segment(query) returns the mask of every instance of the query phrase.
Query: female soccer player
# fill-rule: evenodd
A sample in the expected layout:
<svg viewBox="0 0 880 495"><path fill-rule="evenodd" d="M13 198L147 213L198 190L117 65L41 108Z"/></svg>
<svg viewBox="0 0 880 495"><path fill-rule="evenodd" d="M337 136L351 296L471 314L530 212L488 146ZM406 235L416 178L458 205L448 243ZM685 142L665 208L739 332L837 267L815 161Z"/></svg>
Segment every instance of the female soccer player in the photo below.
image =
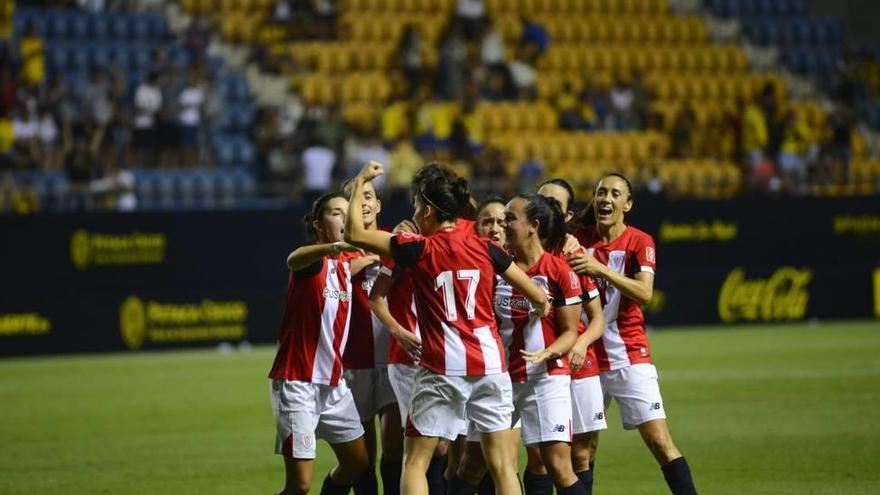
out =
<svg viewBox="0 0 880 495"><path fill-rule="evenodd" d="M388 330L375 316L370 308L369 295L380 270L379 256L355 253L354 258L370 264L358 274L352 276L352 304L349 336L342 358L345 381L351 392L365 431L364 435L371 464L354 486L354 494L359 495L373 495L378 493L378 482L376 476L376 415L380 420L383 464L387 467L381 470L385 492L390 494L399 491L400 472L386 468L394 463L399 464L402 458L403 438L402 424L399 420L397 401L387 375L387 363L389 344ZM365 228L372 230L378 229L378 215L381 211L381 202L371 181L364 185L364 203L362 213ZM353 185L351 180L343 186L343 194L349 197Z"/></svg>
<svg viewBox="0 0 880 495"><path fill-rule="evenodd" d="M600 297L586 297L582 315L583 329L569 355L571 372L572 418L572 463L575 471L588 493L592 493L593 479L593 461L598 442L598 432L607 428L605 417L603 396L593 342L601 337L605 323ZM561 205L568 223L574 216L573 206L575 201L574 190L568 182L560 178L552 178L539 185L538 194L556 199ZM539 457L530 449L528 453L529 464L527 468L526 490L538 494L549 494L552 489L552 482L541 465ZM597 289L592 277L582 275L581 281L586 293ZM575 238L570 252L583 250ZM568 235L567 247L573 238ZM560 252L563 258L568 257Z"/></svg>
<svg viewBox="0 0 880 495"><path fill-rule="evenodd" d="M422 235L386 233L366 230L359 214L363 201L363 184L384 172L381 164L370 161L356 177L345 230L346 241L382 256L392 257L398 265L409 271L412 278L422 343L420 361L407 421L401 492L407 495L427 494L425 473L439 438L455 439L465 419L472 421L480 433L485 457L499 493L518 495L520 491L518 480L507 459L509 429L512 410L511 385L492 308L494 286L492 274L499 274L532 303L536 314L543 316L550 310L546 295L513 263L510 256L490 241L480 239L471 232L455 228L457 218L470 201L467 183L464 179L435 181L423 184L415 199L414 222Z"/></svg>
<svg viewBox="0 0 880 495"><path fill-rule="evenodd" d="M339 462L325 479L321 490L322 494L346 494L368 465L368 457L361 424L352 396L342 377L341 353L347 337L350 313L351 288L350 281L351 273L362 268L364 263L350 262L349 252L357 249L341 240L349 204L342 195L334 193L321 196L314 203L311 214L305 217L307 232L317 239L315 244L301 246L291 253L287 260L290 272L277 353L269 376L271 380L271 400L277 428L276 452L285 458L286 483L281 495L308 494L311 486L317 439L322 437L331 445Z"/></svg>
<svg viewBox="0 0 880 495"><path fill-rule="evenodd" d="M506 204L504 200L498 197L492 197L479 203L476 210L476 232L479 237L491 239L500 245L504 245L504 212Z"/></svg>
<svg viewBox="0 0 880 495"><path fill-rule="evenodd" d="M625 223L625 214L633 208L632 188L628 180L620 174L609 174L598 182L592 203L577 217L583 224L575 234L587 251L569 254L569 263L576 272L589 275L598 281L604 303L605 327L602 338L596 343L596 353L606 407L613 397L619 406L624 429L638 429L644 441L660 465L669 488L676 495L697 494L688 464L674 444L666 422L656 369L652 363L641 305L647 303L652 297L656 262L655 245L651 236Z"/></svg>

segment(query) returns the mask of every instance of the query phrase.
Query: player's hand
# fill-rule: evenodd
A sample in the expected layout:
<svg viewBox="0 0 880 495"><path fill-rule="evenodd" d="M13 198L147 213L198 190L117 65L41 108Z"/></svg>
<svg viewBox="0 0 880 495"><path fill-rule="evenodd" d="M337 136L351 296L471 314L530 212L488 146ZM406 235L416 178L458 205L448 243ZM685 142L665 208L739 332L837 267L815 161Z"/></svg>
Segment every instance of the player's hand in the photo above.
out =
<svg viewBox="0 0 880 495"><path fill-rule="evenodd" d="M420 360L422 348L421 339L414 333L400 327L390 332L392 335L412 359L416 361Z"/></svg>
<svg viewBox="0 0 880 495"><path fill-rule="evenodd" d="M562 251L567 255L582 248L582 247L576 237L570 234L566 234L565 241Z"/></svg>
<svg viewBox="0 0 880 495"><path fill-rule="evenodd" d="M555 359L560 357L559 353L550 351L545 348L539 351L533 351L533 352L522 350L520 351L524 359L528 362L537 364L551 359Z"/></svg>
<svg viewBox="0 0 880 495"><path fill-rule="evenodd" d="M358 176L361 180L365 181L370 181L379 176L384 174L384 166L380 163L371 159L363 168L359 173Z"/></svg>
<svg viewBox="0 0 880 495"><path fill-rule="evenodd" d="M542 304L537 305L533 307L532 314L540 318L546 317L549 313L551 309L551 301L545 298Z"/></svg>
<svg viewBox="0 0 880 495"><path fill-rule="evenodd" d="M588 346L577 341L568 354L570 369L575 372L580 370L584 363Z"/></svg>
<svg viewBox="0 0 880 495"><path fill-rule="evenodd" d="M568 262L573 271L580 275L601 276L604 265L594 258L591 254L584 252L577 252L568 255Z"/></svg>
<svg viewBox="0 0 880 495"><path fill-rule="evenodd" d="M403 232L413 234L418 234L419 232L418 228L415 223L411 220L402 220L392 231L392 233L396 233Z"/></svg>

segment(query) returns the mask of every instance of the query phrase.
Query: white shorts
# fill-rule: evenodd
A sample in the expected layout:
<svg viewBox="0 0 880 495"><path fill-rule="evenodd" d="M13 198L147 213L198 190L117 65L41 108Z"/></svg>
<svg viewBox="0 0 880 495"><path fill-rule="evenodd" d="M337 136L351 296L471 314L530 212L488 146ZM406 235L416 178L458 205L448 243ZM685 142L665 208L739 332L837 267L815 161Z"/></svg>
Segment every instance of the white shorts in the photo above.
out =
<svg viewBox="0 0 880 495"><path fill-rule="evenodd" d="M480 433L494 432L510 428L513 408L512 401L512 388L509 373L504 373L482 376L448 376L435 374L425 369L420 369L416 375L412 400L408 412L407 435L414 436L418 435L455 440L462 430L466 420L471 421L475 430Z"/></svg>
<svg viewBox="0 0 880 495"><path fill-rule="evenodd" d="M405 426L408 408L412 398L413 388L416 374L420 368L418 365L396 364L388 364L387 369L387 373L390 384L396 397L401 417L401 424Z"/></svg>
<svg viewBox="0 0 880 495"><path fill-rule="evenodd" d="M572 380L570 385L572 408L572 431L574 435L606 429L607 425L604 411L605 407L603 393L599 376L595 376Z"/></svg>
<svg viewBox="0 0 880 495"><path fill-rule="evenodd" d="M666 418L659 387L657 371L653 364L644 363L631 365L621 369L600 373L601 383L604 394L604 403L607 410L613 397L618 404L624 429L631 430L649 421Z"/></svg>
<svg viewBox="0 0 880 495"><path fill-rule="evenodd" d="M477 443L481 442L480 432L479 432L471 421L466 421L463 430L460 432L460 436L465 436L467 442L472 442ZM521 429L522 422L521 418L517 418L515 414L512 415L512 420L514 423L511 429Z"/></svg>
<svg viewBox="0 0 880 495"><path fill-rule="evenodd" d="M298 381L272 380L270 390L271 403L277 426L276 445L276 453L292 458L301 459L314 459L316 451L316 439L323 439L332 444L339 444L349 442L361 437L364 433L351 393L342 379L336 387Z"/></svg>
<svg viewBox="0 0 880 495"><path fill-rule="evenodd" d="M521 418L522 422L522 441L525 446L532 446L546 442L571 442L572 431L571 427L572 413L570 385L570 375L551 375L513 384L514 410L513 420Z"/></svg>
<svg viewBox="0 0 880 495"><path fill-rule="evenodd" d="M352 393L357 410L362 422L368 422L376 416L382 408L398 402L389 379L387 368L383 366L378 368L366 369L344 369L343 374L346 382Z"/></svg>

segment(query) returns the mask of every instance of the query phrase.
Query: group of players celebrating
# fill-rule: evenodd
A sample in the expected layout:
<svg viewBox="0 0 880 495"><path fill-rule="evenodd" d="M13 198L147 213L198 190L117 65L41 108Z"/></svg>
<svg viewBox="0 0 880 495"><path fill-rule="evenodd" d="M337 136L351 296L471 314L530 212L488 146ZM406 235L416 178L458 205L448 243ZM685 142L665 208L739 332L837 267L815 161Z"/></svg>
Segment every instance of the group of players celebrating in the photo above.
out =
<svg viewBox="0 0 880 495"><path fill-rule="evenodd" d="M640 306L652 298L656 254L653 238L623 221L633 205L632 186L623 175L611 174L601 178L587 207L575 215L573 189L564 179L549 179L533 194L488 199L475 206L466 181L438 163L427 164L415 175L411 189L414 215L389 232L377 228L381 204L371 181L384 173L382 164L370 162L340 191L319 196L305 221L314 243L299 247L287 257L290 273L277 354L271 370L271 399L277 427L276 451L285 461L286 485L281 494L306 494L311 489L317 438L329 442L339 461L322 482L321 494L377 494L376 443L381 442L382 456L378 463L385 494L425 495L490 493L511 494L591 494L599 431L606 428L605 412L612 398L617 402L624 429L637 429L659 464L672 494L696 494L689 467L671 439ZM520 442L526 446L527 462L520 485L517 463Z"/></svg>

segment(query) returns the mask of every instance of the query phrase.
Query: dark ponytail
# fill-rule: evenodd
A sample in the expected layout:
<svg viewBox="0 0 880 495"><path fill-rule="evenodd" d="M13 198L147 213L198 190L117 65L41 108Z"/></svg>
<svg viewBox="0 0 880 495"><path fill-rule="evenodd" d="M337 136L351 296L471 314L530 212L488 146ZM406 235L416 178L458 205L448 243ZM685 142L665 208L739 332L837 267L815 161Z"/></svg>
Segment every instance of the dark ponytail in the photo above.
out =
<svg viewBox="0 0 880 495"><path fill-rule="evenodd" d="M538 235L545 249L549 251L557 251L563 246L567 232L565 221L565 215L558 200L557 199L535 194L533 195L521 195L517 197L524 198L527 202L525 209L526 216L531 221L537 220L539 222Z"/></svg>
<svg viewBox="0 0 880 495"><path fill-rule="evenodd" d="M470 194L468 181L462 178L453 175L453 177L437 177L437 180L422 183L419 193L419 197L425 204L430 205L436 210L436 221L441 222L455 221L470 204Z"/></svg>
<svg viewBox="0 0 880 495"><path fill-rule="evenodd" d="M574 216L568 225L569 230L572 231L591 226L596 223L594 197L595 199L595 190L594 195L583 209ZM603 180L609 177L617 177L624 181L627 187L630 201L634 199L632 184L629 179L620 173L612 172L602 176L596 184L596 187Z"/></svg>
<svg viewBox="0 0 880 495"><path fill-rule="evenodd" d="M318 236L317 231L314 226L314 221L319 219L323 213L327 203L332 199L339 198L347 199L342 193L336 192L332 192L323 195L317 198L313 203L311 211L305 215L302 219L306 232L306 237L311 240L316 240Z"/></svg>

